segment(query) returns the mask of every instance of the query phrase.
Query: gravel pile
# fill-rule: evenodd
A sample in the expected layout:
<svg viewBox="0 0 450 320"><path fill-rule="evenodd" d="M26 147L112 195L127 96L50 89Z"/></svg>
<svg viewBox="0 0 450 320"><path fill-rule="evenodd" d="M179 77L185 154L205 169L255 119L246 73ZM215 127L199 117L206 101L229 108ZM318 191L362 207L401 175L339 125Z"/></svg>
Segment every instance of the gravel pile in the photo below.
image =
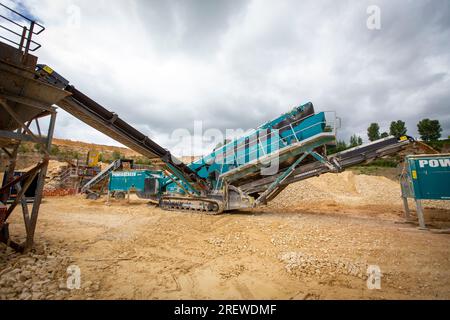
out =
<svg viewBox="0 0 450 320"><path fill-rule="evenodd" d="M64 252L50 252L47 250L38 250L25 254L20 254L16 253L9 248L2 246L0 250L0 300L55 300L67 299L83 290L85 297L93 296L93 292L99 290L99 285L95 283L87 282L83 284L81 290L74 290L72 291L67 288L67 268L74 262L69 258L64 256Z"/></svg>
<svg viewBox="0 0 450 320"><path fill-rule="evenodd" d="M286 272L298 276L308 275L313 276L319 276L323 275L334 276L339 274L344 275L353 276L362 279L367 279L367 269L368 265L366 263L346 261L342 259L334 260L323 258L319 258L299 252L286 252L281 254L279 258L281 262L285 263Z"/></svg>
<svg viewBox="0 0 450 320"><path fill-rule="evenodd" d="M328 204L358 206L375 205L386 205L402 206L400 183L382 176L359 175L355 174L351 171L346 171L338 174L334 174L330 173L295 183L290 185L273 200L268 204L268 208L273 209L294 209L314 205L328 203ZM424 201L425 207L434 208L450 209L450 201Z"/></svg>
<svg viewBox="0 0 450 320"><path fill-rule="evenodd" d="M48 166L46 178L46 182L44 187L44 191L51 191L56 190L61 188L61 182L59 178L60 174L69 167L69 164L65 162L61 162L54 160L50 160Z"/></svg>

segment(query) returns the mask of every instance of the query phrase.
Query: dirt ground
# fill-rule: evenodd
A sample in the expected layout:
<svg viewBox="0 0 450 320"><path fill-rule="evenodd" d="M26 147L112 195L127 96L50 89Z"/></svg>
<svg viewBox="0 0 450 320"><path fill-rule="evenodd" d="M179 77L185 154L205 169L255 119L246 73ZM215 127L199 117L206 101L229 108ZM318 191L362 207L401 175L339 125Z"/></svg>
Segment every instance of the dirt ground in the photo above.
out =
<svg viewBox="0 0 450 320"><path fill-rule="evenodd" d="M7 299L417 299L450 299L450 235L418 230L416 224L404 223L397 182L388 178L360 175L347 172L338 175L327 175L290 186L270 206L243 212L235 212L214 216L196 213L163 211L140 200L132 199L131 203L116 202L106 205L104 200L92 201L76 196L45 199L42 205L36 237L36 249L24 257L0 246L0 299ZM426 204L426 221L432 229L450 228L450 210L447 204ZM69 265L79 267L81 272L81 289L68 290L65 284L67 277L66 270ZM369 289L367 283L369 266L378 266L381 271L381 289ZM16 213L10 223L11 234L16 236L24 234L20 213Z"/></svg>

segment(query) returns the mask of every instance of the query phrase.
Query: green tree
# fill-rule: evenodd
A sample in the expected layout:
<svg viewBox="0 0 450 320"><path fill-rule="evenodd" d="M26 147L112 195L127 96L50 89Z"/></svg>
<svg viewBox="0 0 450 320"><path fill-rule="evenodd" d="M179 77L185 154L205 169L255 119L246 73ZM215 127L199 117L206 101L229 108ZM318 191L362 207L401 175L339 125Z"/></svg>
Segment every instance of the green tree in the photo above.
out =
<svg viewBox="0 0 450 320"><path fill-rule="evenodd" d="M380 134L379 130L380 128L378 124L379 123L371 123L367 130L368 137L370 141L374 141L380 139Z"/></svg>
<svg viewBox="0 0 450 320"><path fill-rule="evenodd" d="M151 165L152 163L153 162L149 159L142 157L138 157L140 158L135 159L135 164L142 165Z"/></svg>
<svg viewBox="0 0 450 320"><path fill-rule="evenodd" d="M363 142L361 137L356 135L357 134L355 134L350 137L350 148L356 147L357 146L362 145Z"/></svg>
<svg viewBox="0 0 450 320"><path fill-rule="evenodd" d="M56 145L52 145L51 148L50 154L53 156L57 156L60 152L60 150L58 146Z"/></svg>
<svg viewBox="0 0 450 320"><path fill-rule="evenodd" d="M327 147L327 155L329 155L337 153L345 150L349 148L346 143L345 141L341 140L337 140L336 143L336 145Z"/></svg>
<svg viewBox="0 0 450 320"><path fill-rule="evenodd" d="M390 125L390 135L397 137L399 137L405 135L407 131L407 129L405 125L405 122L401 120L396 120L398 121L392 121Z"/></svg>
<svg viewBox="0 0 450 320"><path fill-rule="evenodd" d="M336 144L336 152L344 151L344 150L348 149L346 142L342 140L338 140Z"/></svg>
<svg viewBox="0 0 450 320"><path fill-rule="evenodd" d="M18 153L20 154L24 154L29 152L29 148L28 147L25 143L21 143L18 148Z"/></svg>
<svg viewBox="0 0 450 320"><path fill-rule="evenodd" d="M122 158L122 156L120 152L116 151L115 150L112 154L113 161L114 160L118 160Z"/></svg>
<svg viewBox="0 0 450 320"><path fill-rule="evenodd" d="M385 138L389 136L390 135L386 132L382 132L384 133L381 133L380 138Z"/></svg>
<svg viewBox="0 0 450 320"><path fill-rule="evenodd" d="M441 136L442 129L440 124L438 120L431 120L427 118L422 120L417 124L419 134L420 134L421 139L428 142L429 141L437 141Z"/></svg>

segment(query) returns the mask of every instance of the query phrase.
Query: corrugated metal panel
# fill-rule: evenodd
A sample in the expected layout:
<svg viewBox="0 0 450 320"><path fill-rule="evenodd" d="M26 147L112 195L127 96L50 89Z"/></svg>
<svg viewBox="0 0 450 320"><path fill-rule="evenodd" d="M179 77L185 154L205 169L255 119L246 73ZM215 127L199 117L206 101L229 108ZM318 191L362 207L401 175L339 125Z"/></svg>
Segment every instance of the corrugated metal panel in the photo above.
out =
<svg viewBox="0 0 450 320"><path fill-rule="evenodd" d="M412 156L407 157L409 179L412 183L412 187L415 199L450 200L450 154L446 154L444 155L434 155Z"/></svg>

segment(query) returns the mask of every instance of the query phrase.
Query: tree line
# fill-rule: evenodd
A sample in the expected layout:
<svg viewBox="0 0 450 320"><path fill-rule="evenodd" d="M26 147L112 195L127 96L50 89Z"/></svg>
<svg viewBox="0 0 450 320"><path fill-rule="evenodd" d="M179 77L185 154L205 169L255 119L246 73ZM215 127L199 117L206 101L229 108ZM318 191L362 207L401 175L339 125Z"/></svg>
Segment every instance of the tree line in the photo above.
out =
<svg viewBox="0 0 450 320"><path fill-rule="evenodd" d="M371 123L367 130L367 134L369 141L373 141L390 136L400 137L407 134L407 129L404 121L400 120L392 121L389 128L389 131L384 131L380 133L380 127L378 123ZM434 142L440 139L442 130L439 120L431 120L427 118L418 122L417 127L421 139L426 142ZM363 141L361 137L355 134L350 137L349 145L343 140L338 140L335 148L332 148L331 152L338 152L361 145L362 145Z"/></svg>
<svg viewBox="0 0 450 320"><path fill-rule="evenodd" d="M389 136L389 135L399 137L407 134L407 129L403 120L391 121L389 133L385 132L380 134L380 128L378 123L371 123L367 130L367 134L370 141L374 141ZM442 129L439 120L431 120L427 118L420 121L417 125L418 131L421 139L426 142L435 141L439 140L441 136Z"/></svg>

